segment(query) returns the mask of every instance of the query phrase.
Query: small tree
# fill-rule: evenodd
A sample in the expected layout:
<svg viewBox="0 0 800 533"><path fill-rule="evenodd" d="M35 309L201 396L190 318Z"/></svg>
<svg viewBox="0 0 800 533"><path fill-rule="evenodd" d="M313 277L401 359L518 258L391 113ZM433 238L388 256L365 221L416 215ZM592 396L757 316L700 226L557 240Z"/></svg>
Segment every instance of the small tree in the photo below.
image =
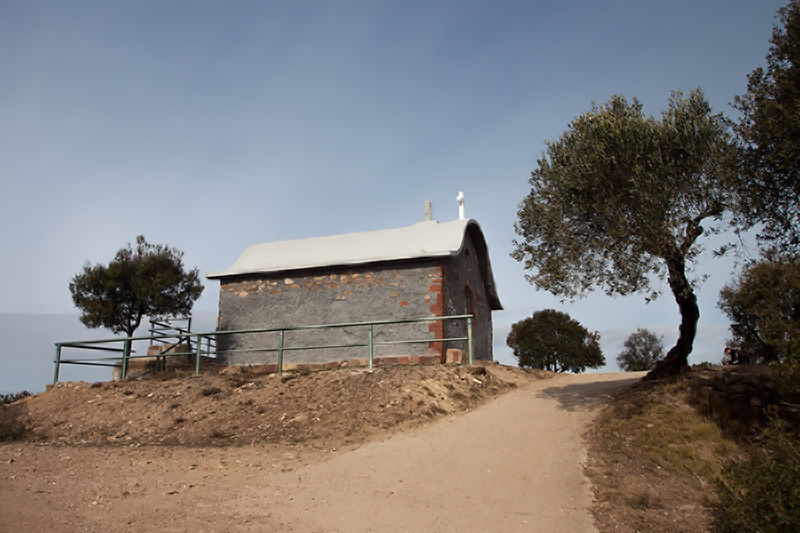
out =
<svg viewBox="0 0 800 533"><path fill-rule="evenodd" d="M599 345L600 334L596 332L592 333L565 313L550 309L535 312L532 316L514 324L507 338L507 345L511 347L520 367L531 368L561 372L569 371L579 373L589 368L598 368L606 363Z"/></svg>
<svg viewBox="0 0 800 533"><path fill-rule="evenodd" d="M530 179L531 191L519 206L514 258L532 272L527 279L538 287L571 298L589 293L598 285L609 295L623 295L644 291L654 298L653 275L666 278L681 315L678 341L651 374L651 378L680 372L688 363L697 329L699 310L693 282L688 273L704 238L726 227L722 217L726 213L736 169L737 154L724 117L715 114L699 89L687 95L675 91L660 119L645 116L638 101L629 104L623 96L613 96L609 103L576 117L557 141L548 143Z"/></svg>
<svg viewBox="0 0 800 533"><path fill-rule="evenodd" d="M736 281L722 288L718 305L731 321L732 347L737 350L739 360L749 362L785 361L798 356L800 337L800 258L782 256L773 251L766 251L761 260L745 267Z"/></svg>
<svg viewBox="0 0 800 533"><path fill-rule="evenodd" d="M129 245L119 250L107 266L86 264L81 272L74 277L69 286L75 305L82 311L81 322L89 328L105 327L115 333L123 333L130 338L145 316L155 318L189 314L195 301L200 297L204 288L200 282L198 270L184 271L182 251L162 245L149 244L143 236L137 236L135 250Z"/></svg>
<svg viewBox="0 0 800 533"><path fill-rule="evenodd" d="M624 349L617 357L617 362L620 369L624 371L647 371L652 370L655 366L657 361L663 358L664 353L663 338L658 336L646 329L637 328L637 330L629 335L624 344Z"/></svg>
<svg viewBox="0 0 800 533"><path fill-rule="evenodd" d="M734 107L740 111L741 117L735 128L744 150L744 170L741 190L742 208L751 226L764 223L759 237L788 251L800 252L800 1L794 0L778 11L779 23L773 26L770 49L766 57L767 69L758 68L749 75L747 93L735 99Z"/></svg>

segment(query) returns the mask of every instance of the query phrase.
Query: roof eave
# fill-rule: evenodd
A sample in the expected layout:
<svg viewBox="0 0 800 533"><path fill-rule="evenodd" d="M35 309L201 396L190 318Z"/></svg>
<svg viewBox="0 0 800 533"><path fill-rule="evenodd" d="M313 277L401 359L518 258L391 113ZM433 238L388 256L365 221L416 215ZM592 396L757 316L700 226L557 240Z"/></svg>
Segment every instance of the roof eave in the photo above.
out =
<svg viewBox="0 0 800 533"><path fill-rule="evenodd" d="M205 274L206 279L218 279L234 277L264 274L272 274L342 267L355 267L365 265L383 264L407 261L430 259L436 259L444 257L449 257L457 255L456 252L448 252L422 253L415 255L408 255L370 260L348 261L339 261L327 263L321 263L310 265L300 265L286 268L252 269L238 271L233 269Z"/></svg>

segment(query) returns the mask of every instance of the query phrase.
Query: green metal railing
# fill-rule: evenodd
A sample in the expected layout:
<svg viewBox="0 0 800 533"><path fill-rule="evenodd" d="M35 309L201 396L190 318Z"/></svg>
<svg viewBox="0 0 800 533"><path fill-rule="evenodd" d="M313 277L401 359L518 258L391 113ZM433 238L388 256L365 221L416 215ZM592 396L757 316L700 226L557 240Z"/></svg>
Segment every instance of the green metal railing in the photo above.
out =
<svg viewBox="0 0 800 533"><path fill-rule="evenodd" d="M171 334L178 339L176 344L181 344L184 340L189 341L185 334L191 333L191 317L172 317L164 319L150 319L150 326L148 331L150 336L150 347L154 346L156 342L155 336ZM191 344L188 349L191 351ZM181 324L185 326L181 328Z"/></svg>
<svg viewBox="0 0 800 533"><path fill-rule="evenodd" d="M278 372L282 372L284 353L288 351L339 348L355 348L366 347L368 354L368 368L373 369L374 351L377 346L383 346L420 343L440 343L460 341L467 341L469 364L474 364L472 321L473 314L413 319L389 320L286 327L218 331L197 333L188 331L180 333L180 337L189 340L194 339L195 373L199 375L202 357L212 358L221 353L266 352L276 352ZM150 336L130 337L55 343L56 350L54 378L54 383L58 382L61 364L71 364L115 367L116 363L121 361L122 379L126 379L129 360L154 356L134 356L131 347L134 341L149 341L151 346L156 342L176 338L176 334L156 334L151 324ZM438 322L448 320L466 320L466 336L461 337L414 339L387 341L375 341L374 336L374 326L396 324ZM346 327L366 327L367 337L364 342L307 346L290 346L286 344L285 333L290 331L319 330ZM236 335L278 332L278 342L276 347L264 347L242 350L216 351L215 339L224 335ZM108 351L122 353L121 357L82 359L62 359L63 348L71 348ZM123 343L123 348L113 348L102 345Z"/></svg>
<svg viewBox="0 0 800 533"><path fill-rule="evenodd" d="M151 319L149 330L149 344L150 348L156 345L167 345L166 349L151 356L157 357L156 371L166 370L166 356L189 356L193 353L191 328L192 318L188 317L172 317L164 319ZM204 353L211 353L215 342L215 337L204 337L207 346ZM185 344L186 351L177 351ZM170 337L162 337L166 334Z"/></svg>

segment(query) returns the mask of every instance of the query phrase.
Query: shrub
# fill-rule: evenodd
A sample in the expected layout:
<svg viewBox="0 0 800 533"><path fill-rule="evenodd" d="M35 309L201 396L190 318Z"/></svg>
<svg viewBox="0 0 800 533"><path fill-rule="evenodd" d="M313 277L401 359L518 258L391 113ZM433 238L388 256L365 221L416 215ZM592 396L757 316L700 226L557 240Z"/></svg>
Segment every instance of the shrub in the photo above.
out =
<svg viewBox="0 0 800 533"><path fill-rule="evenodd" d="M777 421L765 433L765 439L762 445L753 445L745 459L730 463L719 482L720 501L715 523L719 531L726 533L749 531L764 533L782 533L788 531L800 531L800 446L800 442L783 422Z"/></svg>
<svg viewBox="0 0 800 533"><path fill-rule="evenodd" d="M23 398L31 396L31 393L26 390L20 393L10 394L0 394L0 405L6 405L14 402Z"/></svg>
<svg viewBox="0 0 800 533"><path fill-rule="evenodd" d="M21 399L31 396L31 393L26 390L20 393L4 394L0 394L0 442L18 440L23 437L25 430L25 426L17 418L16 413L13 413L5 406Z"/></svg>
<svg viewBox="0 0 800 533"><path fill-rule="evenodd" d="M25 426L14 416L9 417L3 417L0 420L0 442L17 440L21 439L25 431Z"/></svg>

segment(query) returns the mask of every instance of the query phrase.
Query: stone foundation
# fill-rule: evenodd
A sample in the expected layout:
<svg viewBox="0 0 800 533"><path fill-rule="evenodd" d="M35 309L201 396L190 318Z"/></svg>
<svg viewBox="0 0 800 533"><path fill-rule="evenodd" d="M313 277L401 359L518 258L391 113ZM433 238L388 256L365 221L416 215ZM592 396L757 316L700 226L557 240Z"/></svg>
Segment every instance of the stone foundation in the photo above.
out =
<svg viewBox="0 0 800 533"><path fill-rule="evenodd" d="M467 355L456 349L449 349L444 357L439 355L373 357L373 366L410 365L457 364L467 364ZM284 363L283 371L323 370L341 368L356 368L368 366L368 358L360 358L341 361L335 361L312 363ZM278 363L271 364L237 365L219 366L219 372L225 374L250 372L259 373L278 373ZM476 361L476 363L486 363L492 361Z"/></svg>

